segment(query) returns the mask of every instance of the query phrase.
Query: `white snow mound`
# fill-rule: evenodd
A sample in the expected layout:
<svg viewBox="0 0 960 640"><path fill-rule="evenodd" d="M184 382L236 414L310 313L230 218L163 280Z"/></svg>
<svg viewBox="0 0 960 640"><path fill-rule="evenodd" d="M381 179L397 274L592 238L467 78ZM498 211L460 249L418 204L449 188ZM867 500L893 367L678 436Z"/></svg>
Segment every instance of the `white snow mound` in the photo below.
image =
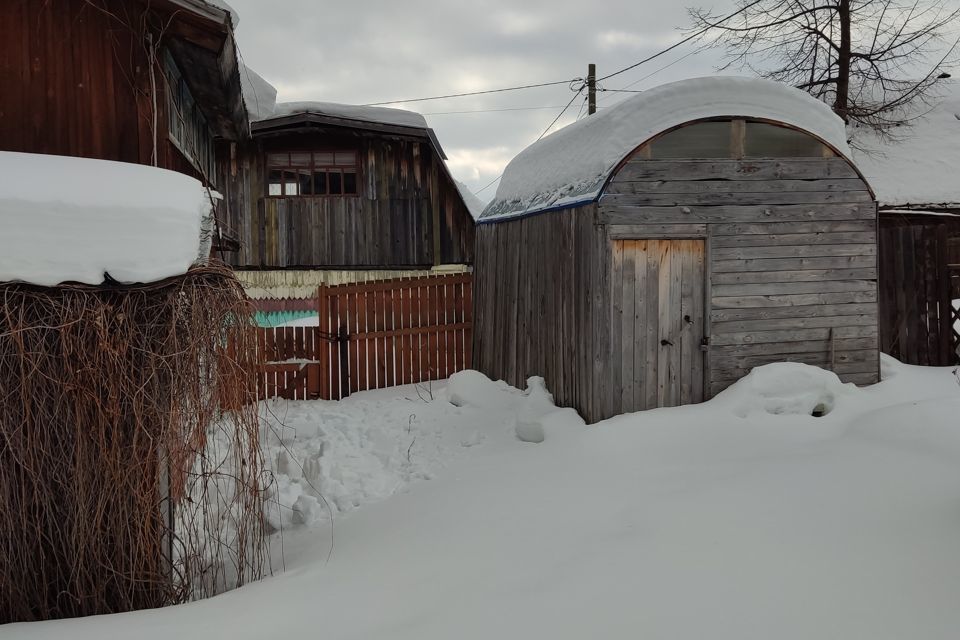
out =
<svg viewBox="0 0 960 640"><path fill-rule="evenodd" d="M675 126L707 117L738 117L763 118L787 123L821 138L846 157L850 157L843 121L826 105L800 90L764 79L730 76L683 80L653 88L588 118L576 122L544 138L524 150L507 165L494 199L480 218L484 220L513 217L556 207L567 207L591 201L599 195L609 176L622 159L645 141Z"/></svg>
<svg viewBox="0 0 960 640"><path fill-rule="evenodd" d="M806 364L785 362L765 365L756 368L720 395L733 403L735 415L745 418L753 414L764 413L775 415L826 415L836 407L838 399L858 393L856 385L843 383L835 373Z"/></svg>
<svg viewBox="0 0 960 640"><path fill-rule="evenodd" d="M100 160L0 151L0 281L22 281L50 287L67 281L99 285L109 276L122 283L149 282L184 273L197 261L202 259L201 226L211 218L211 194L196 180L183 174L147 166Z"/></svg>

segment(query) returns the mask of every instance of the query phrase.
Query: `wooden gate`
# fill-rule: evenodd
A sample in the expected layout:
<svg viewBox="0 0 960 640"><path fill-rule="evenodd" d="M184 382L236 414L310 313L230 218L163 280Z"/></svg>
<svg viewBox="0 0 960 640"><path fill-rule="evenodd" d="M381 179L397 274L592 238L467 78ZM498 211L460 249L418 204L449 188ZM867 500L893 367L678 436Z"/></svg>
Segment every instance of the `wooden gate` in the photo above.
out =
<svg viewBox="0 0 960 640"><path fill-rule="evenodd" d="M318 291L319 326L266 328L259 330L263 366L258 373L258 395L260 399L276 397L295 399L340 399L354 392L444 379L472 365L472 273L397 279L320 287Z"/></svg>
<svg viewBox="0 0 960 640"><path fill-rule="evenodd" d="M705 245L703 240L615 240L613 247L613 354L620 354L620 368L614 372L620 395L620 412L700 402L704 399L704 354L700 346L704 336L705 262Z"/></svg>

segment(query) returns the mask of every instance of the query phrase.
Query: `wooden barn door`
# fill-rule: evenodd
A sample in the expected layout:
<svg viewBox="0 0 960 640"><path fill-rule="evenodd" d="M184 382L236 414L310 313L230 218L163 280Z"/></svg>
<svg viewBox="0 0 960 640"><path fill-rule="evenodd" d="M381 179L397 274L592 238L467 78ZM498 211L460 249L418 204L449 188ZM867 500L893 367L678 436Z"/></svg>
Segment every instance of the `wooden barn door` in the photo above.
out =
<svg viewBox="0 0 960 640"><path fill-rule="evenodd" d="M619 391L619 403L614 396L614 404L623 412L701 402L704 398L704 353L700 346L704 337L705 263L704 240L648 239L644 240L613 240L613 293L613 343L614 395Z"/></svg>

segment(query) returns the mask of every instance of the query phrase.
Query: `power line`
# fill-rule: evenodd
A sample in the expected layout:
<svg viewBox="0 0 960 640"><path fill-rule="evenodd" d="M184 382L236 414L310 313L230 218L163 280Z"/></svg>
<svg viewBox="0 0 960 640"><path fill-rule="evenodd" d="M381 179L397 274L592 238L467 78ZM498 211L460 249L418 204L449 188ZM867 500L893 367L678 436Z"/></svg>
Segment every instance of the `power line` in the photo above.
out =
<svg viewBox="0 0 960 640"><path fill-rule="evenodd" d="M394 104L417 102L488 94L505 92L528 89L566 84L571 85L584 79L575 77L574 79L552 82L541 83L479 91L411 99L387 101L372 103L368 103L362 106L378 106Z"/></svg>
<svg viewBox="0 0 960 640"><path fill-rule="evenodd" d="M534 142L534 144L542 139L553 127L581 94L586 86L585 84L578 88L573 97L548 126L538 137ZM503 177L502 171L496 178L474 193L477 195L487 189Z"/></svg>
<svg viewBox="0 0 960 640"><path fill-rule="evenodd" d="M561 108L561 105L555 105L551 106L531 107L499 108L473 110L454 111L442 112L432 112L420 113L425 116L437 115L468 114L500 112L541 110Z"/></svg>
<svg viewBox="0 0 960 640"><path fill-rule="evenodd" d="M754 0L754 1L734 12L724 17L717 22L695 32L674 44L646 58L629 66L597 79L598 82L605 80L635 68L641 65L651 61L697 38L711 30L716 26L725 22L743 13L764 0Z"/></svg>

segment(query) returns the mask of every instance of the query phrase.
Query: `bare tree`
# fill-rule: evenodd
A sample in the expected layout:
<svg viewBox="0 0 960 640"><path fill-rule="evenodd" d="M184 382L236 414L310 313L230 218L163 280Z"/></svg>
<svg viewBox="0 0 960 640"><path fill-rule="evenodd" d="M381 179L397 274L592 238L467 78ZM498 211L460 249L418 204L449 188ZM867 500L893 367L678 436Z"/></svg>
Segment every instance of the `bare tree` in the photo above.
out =
<svg viewBox="0 0 960 640"><path fill-rule="evenodd" d="M705 46L726 48L727 54L722 70L732 67L749 68L760 76L797 86L830 105L845 121L864 125L888 137L892 128L909 123L936 97L934 86L937 80L948 76L945 69L955 61L953 55L957 45L953 31L960 16L960 8L950 8L945 0L738 0L739 12L726 20L701 9L688 9L695 26L690 29L714 38Z"/></svg>

